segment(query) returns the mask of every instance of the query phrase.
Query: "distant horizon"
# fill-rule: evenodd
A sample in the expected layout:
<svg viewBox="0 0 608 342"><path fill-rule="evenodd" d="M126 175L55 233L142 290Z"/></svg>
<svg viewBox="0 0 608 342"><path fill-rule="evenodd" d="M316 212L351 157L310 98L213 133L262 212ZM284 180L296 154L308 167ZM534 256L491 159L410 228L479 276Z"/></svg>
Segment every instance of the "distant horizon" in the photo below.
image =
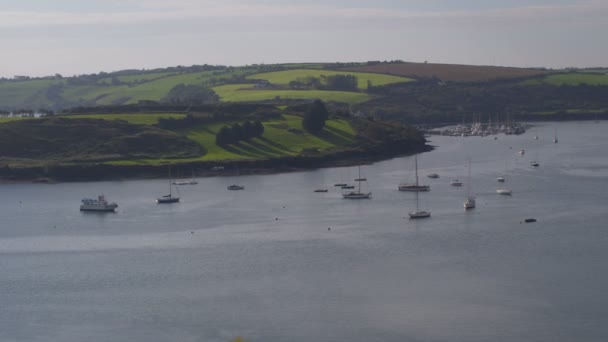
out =
<svg viewBox="0 0 608 342"><path fill-rule="evenodd" d="M49 74L35 75L22 74L7 76L0 75L1 78L8 79L14 79L18 77L40 78L53 77L58 74L65 78L104 73L108 74L125 71L137 71L148 72L154 70L161 70L170 68L181 67L190 68L188 67L207 65L214 66L233 67L237 68L258 65L283 65L306 64L329 64L342 63L346 64L353 63L360 63L373 62L371 61L345 61L323 62L308 62L304 61L296 62L258 63L245 64L239 65L200 63L185 65L180 64L145 68L128 67L123 69L115 70L101 70L94 72L87 72L75 74L64 74L57 72ZM480 64L472 64L426 61L427 62L411 61L395 59L389 60L375 60L373 61L386 62L398 61L403 63L424 64L460 65L482 67L499 67L510 68L533 69L560 70L565 70L570 68L579 69L601 69L608 68L608 66L600 66L568 67L552 68L541 66L520 66L502 65Z"/></svg>
<svg viewBox="0 0 608 342"><path fill-rule="evenodd" d="M242 65L288 63L302 60L337 61L400 60L418 62L428 61L433 63L519 67L541 67L553 69L594 67L605 65L608 52L608 1L597 0L332 0L174 0L170 2L155 0L106 1L102 0L26 0L20 1L0 0L0 27L3 33L0 77L11 77L18 75L41 77L58 73L66 76L133 69L151 69L174 65Z"/></svg>

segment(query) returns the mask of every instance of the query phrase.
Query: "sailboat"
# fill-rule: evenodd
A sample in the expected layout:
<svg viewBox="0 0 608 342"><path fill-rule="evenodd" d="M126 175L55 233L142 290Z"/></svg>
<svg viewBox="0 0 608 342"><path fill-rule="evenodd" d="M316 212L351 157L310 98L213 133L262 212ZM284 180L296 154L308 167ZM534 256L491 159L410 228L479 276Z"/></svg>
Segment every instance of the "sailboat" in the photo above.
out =
<svg viewBox="0 0 608 342"><path fill-rule="evenodd" d="M198 182L195 178L194 175L194 171L192 171L192 178L189 180L178 180L173 182L174 185L194 185L198 184Z"/></svg>
<svg viewBox="0 0 608 342"><path fill-rule="evenodd" d="M469 160L468 180L467 181L467 196L464 205L465 210L472 209L476 207L476 203L475 196L471 196L471 160Z"/></svg>
<svg viewBox="0 0 608 342"><path fill-rule="evenodd" d="M504 175L502 176L497 177L497 181L501 183L503 183L507 180L506 179ZM504 173L506 176L507 168L507 161L505 161L505 173Z"/></svg>
<svg viewBox="0 0 608 342"><path fill-rule="evenodd" d="M428 185L420 185L419 182L418 171L417 156L415 156L415 184L407 183L401 184L398 186L398 190L400 191L419 192L423 192L430 191L430 186Z"/></svg>
<svg viewBox="0 0 608 342"><path fill-rule="evenodd" d="M180 197L178 196L173 196L172 191L173 183L172 185L171 179L171 175L170 166L169 169L169 193L168 195L164 195L158 198L157 199L157 203L162 204L176 203L180 201Z"/></svg>
<svg viewBox="0 0 608 342"><path fill-rule="evenodd" d="M555 129L554 137L553 141L554 143L558 143L557 133L557 129Z"/></svg>
<svg viewBox="0 0 608 342"><path fill-rule="evenodd" d="M420 210L419 205L419 195L417 191L416 193L416 211L408 213L410 219L418 219L427 218L431 216L431 212Z"/></svg>
<svg viewBox="0 0 608 342"><path fill-rule="evenodd" d="M227 187L227 189L233 191L244 190L245 188L244 186L236 184L232 184ZM240 175L240 172L237 166L237 179L238 179Z"/></svg>
<svg viewBox="0 0 608 342"><path fill-rule="evenodd" d="M344 199L371 199L372 192L365 193L361 193L361 182L366 181L366 179L361 177L361 168L362 167L358 166L358 176L356 180L357 182L357 189L356 191L352 191L345 193L342 195Z"/></svg>

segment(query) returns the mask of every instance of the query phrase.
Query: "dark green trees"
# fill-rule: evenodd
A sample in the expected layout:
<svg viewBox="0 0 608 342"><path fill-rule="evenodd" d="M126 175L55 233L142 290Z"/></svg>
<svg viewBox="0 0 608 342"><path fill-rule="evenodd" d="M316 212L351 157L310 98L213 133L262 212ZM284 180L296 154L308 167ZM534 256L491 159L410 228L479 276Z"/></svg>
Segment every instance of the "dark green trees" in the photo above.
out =
<svg viewBox="0 0 608 342"><path fill-rule="evenodd" d="M321 100L316 100L310 104L304 116L302 123L304 129L312 134L316 134L320 133L325 125L326 120L329 118L329 113L326 108L324 104Z"/></svg>
<svg viewBox="0 0 608 342"><path fill-rule="evenodd" d="M256 137L261 137L264 132L264 128L263 124L259 121L252 122L247 121L241 125L237 123L231 126L226 126L222 127L216 135L216 144L220 146L224 146L237 143L243 140L249 140Z"/></svg>

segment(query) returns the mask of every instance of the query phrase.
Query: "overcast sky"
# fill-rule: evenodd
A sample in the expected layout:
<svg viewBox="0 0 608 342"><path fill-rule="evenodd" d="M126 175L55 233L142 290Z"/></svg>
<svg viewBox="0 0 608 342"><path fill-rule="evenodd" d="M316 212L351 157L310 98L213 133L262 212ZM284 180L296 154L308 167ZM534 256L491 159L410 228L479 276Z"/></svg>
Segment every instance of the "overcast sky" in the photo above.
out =
<svg viewBox="0 0 608 342"><path fill-rule="evenodd" d="M306 0L19 0L0 0L0 76L27 75L38 76L58 73L68 75L133 68L138 69L180 65L207 64L241 65L259 63L312 62L394 60L493 65L562 67L573 66L608 66L608 0Z"/></svg>

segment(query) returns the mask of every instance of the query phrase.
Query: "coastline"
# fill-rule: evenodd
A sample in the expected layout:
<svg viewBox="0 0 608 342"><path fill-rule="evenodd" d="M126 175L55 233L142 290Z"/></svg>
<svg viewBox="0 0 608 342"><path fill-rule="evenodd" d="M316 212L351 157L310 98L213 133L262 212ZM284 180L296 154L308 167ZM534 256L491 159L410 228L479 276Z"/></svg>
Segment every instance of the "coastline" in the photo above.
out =
<svg viewBox="0 0 608 342"><path fill-rule="evenodd" d="M356 148L318 155L301 155L268 159L213 161L171 164L173 169L180 170L189 177L194 170L194 177L211 177L234 176L237 172L242 175L273 174L296 172L332 167L342 167L367 164L399 157L432 151L434 147L425 142L414 144L410 141L390 141L364 148ZM0 167L0 183L50 183L73 182L86 182L120 180L155 179L167 178L167 165L122 165L100 164L82 164L60 165L20 168ZM224 169L217 171L211 169L218 166Z"/></svg>

